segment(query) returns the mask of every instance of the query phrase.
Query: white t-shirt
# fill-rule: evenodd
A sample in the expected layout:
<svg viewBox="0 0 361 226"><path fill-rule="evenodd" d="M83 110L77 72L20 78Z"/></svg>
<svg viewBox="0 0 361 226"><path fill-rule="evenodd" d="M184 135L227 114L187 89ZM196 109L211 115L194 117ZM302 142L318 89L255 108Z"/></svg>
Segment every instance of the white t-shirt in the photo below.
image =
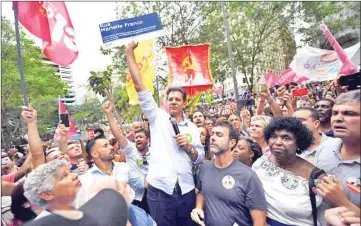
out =
<svg viewBox="0 0 361 226"><path fill-rule="evenodd" d="M266 153L253 164L252 168L257 174L263 185L265 193L266 200L268 204L267 217L284 224L299 226L313 226L313 222L311 202L310 201L308 181L304 178L295 175L291 172L276 166L267 159L271 153ZM322 199L319 195L316 195L316 207L320 206Z"/></svg>

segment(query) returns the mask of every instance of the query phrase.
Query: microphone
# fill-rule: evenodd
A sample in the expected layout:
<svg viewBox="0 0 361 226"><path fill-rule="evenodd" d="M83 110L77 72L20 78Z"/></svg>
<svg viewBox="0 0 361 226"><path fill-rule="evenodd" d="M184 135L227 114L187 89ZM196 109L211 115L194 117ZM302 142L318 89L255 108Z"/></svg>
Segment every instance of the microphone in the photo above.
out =
<svg viewBox="0 0 361 226"><path fill-rule="evenodd" d="M177 123L176 119L172 117L169 118L171 119L169 119L172 124L174 131L176 135L180 134L180 133Z"/></svg>

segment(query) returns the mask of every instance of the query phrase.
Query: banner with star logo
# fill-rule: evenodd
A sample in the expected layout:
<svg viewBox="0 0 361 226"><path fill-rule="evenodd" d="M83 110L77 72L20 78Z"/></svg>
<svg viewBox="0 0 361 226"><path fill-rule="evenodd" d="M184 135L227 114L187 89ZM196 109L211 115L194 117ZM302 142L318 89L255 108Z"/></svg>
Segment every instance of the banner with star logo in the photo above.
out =
<svg viewBox="0 0 361 226"><path fill-rule="evenodd" d="M192 98L205 91L213 87L213 78L211 73L210 64L210 43L195 45L190 45L178 47L166 47L166 53L168 58L169 74L169 83L171 87L180 87L184 88L189 98Z"/></svg>

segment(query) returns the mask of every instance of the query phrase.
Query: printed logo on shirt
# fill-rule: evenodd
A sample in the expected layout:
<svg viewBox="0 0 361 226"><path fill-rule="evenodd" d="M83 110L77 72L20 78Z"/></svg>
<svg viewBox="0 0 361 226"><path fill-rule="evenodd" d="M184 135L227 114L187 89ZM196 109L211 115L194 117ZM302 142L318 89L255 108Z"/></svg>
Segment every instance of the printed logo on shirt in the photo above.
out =
<svg viewBox="0 0 361 226"><path fill-rule="evenodd" d="M355 193L360 194L360 186L361 188L360 181L360 177L356 178L357 177L349 177L346 181L346 185L350 191L354 192Z"/></svg>
<svg viewBox="0 0 361 226"><path fill-rule="evenodd" d="M188 133L185 134L185 135L189 144L193 143L192 142L192 136Z"/></svg>
<svg viewBox="0 0 361 226"><path fill-rule="evenodd" d="M225 175L227 176L224 176L222 180L222 184L224 188L230 190L228 189L232 189L235 185L235 181L233 177L229 175Z"/></svg>
<svg viewBox="0 0 361 226"><path fill-rule="evenodd" d="M137 159L136 162L138 165L142 165L143 163L143 159Z"/></svg>

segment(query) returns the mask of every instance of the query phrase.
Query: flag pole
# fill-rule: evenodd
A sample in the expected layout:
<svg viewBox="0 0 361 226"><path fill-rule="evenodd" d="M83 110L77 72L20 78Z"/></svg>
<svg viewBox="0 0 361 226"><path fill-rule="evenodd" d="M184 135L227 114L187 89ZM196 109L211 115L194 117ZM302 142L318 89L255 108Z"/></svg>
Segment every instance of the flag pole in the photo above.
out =
<svg viewBox="0 0 361 226"><path fill-rule="evenodd" d="M20 41L19 26L18 16L17 11L18 13L18 7L17 3L14 2L13 6L14 8L15 27L15 32L17 49L18 63L19 70L20 74L20 79L21 89L23 94L24 104L25 106L29 106L28 100L27 97L25 82L24 75L22 58L21 53Z"/></svg>
<svg viewBox="0 0 361 226"><path fill-rule="evenodd" d="M231 43L230 38L230 33L229 26L227 20L226 12L224 3L222 0L221 4L223 15L224 23L226 34L227 43L230 61L232 73L233 80L234 86L234 92L237 109L238 116L241 110L239 105L238 103L239 99L238 86L237 82L236 73L233 56Z"/></svg>

